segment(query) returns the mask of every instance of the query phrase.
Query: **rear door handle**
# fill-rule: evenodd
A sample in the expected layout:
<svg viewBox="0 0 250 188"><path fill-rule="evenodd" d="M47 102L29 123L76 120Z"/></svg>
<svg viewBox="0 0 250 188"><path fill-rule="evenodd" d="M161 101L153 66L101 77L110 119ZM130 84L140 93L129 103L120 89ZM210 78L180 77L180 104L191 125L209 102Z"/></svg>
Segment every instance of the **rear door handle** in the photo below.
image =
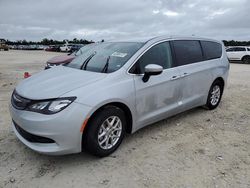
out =
<svg viewBox="0 0 250 188"><path fill-rule="evenodd" d="M172 78L170 78L171 81L176 80L182 77L180 76L179 76L175 75L177 76L172 76Z"/></svg>
<svg viewBox="0 0 250 188"><path fill-rule="evenodd" d="M191 75L188 73L184 73L180 76L183 77L185 77Z"/></svg>

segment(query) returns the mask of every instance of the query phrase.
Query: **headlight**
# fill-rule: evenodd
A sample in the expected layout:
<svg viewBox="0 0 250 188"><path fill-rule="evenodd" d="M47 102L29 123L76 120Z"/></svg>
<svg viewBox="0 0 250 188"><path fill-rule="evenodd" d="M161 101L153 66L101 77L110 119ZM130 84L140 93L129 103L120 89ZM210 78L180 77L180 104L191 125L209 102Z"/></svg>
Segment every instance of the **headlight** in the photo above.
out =
<svg viewBox="0 0 250 188"><path fill-rule="evenodd" d="M76 98L77 97L66 97L64 98L60 98L52 100L39 101L35 102L29 106L28 107L27 109L30 111L32 111L44 114L54 114L61 111L71 104Z"/></svg>

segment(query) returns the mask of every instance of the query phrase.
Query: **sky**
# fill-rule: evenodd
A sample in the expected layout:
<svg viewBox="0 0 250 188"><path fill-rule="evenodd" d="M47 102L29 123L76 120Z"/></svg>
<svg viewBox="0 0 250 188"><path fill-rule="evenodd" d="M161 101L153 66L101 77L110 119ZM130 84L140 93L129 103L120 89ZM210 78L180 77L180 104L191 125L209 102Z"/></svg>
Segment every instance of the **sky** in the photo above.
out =
<svg viewBox="0 0 250 188"><path fill-rule="evenodd" d="M77 38L98 41L103 39L108 40L143 38L159 36L165 35L169 36L173 35L188 36L193 35L203 37L207 37L222 40L250 40L250 0L66 0L0 0L0 38L12 40L28 40L39 41L44 38L60 40Z"/></svg>

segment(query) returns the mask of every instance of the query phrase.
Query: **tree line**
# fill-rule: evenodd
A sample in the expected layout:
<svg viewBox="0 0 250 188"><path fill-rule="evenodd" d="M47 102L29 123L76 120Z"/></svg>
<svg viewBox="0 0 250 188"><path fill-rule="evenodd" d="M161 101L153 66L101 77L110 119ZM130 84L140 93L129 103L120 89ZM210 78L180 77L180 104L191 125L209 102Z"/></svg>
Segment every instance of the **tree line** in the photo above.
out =
<svg viewBox="0 0 250 188"><path fill-rule="evenodd" d="M36 45L34 44L39 45L49 45L64 44L68 41L68 43L75 44L89 44L94 42L91 39L90 41L85 39L79 39L75 38L72 40L65 40L67 39L63 40L56 40L44 38L40 41L35 42L35 41L20 40L14 41L6 40L6 44L11 45Z"/></svg>
<svg viewBox="0 0 250 188"><path fill-rule="evenodd" d="M41 45L51 45L60 44L64 44L68 41L68 43L77 44L89 44L94 42L91 39L90 41L85 39L79 39L75 38L72 40L55 40L46 38L45 38L40 41L37 42L33 41L21 40L14 41L6 40L6 44L11 45L32 45L36 44ZM223 40L224 45L227 46L250 46L250 41L243 41L227 40Z"/></svg>
<svg viewBox="0 0 250 188"><path fill-rule="evenodd" d="M237 41L233 40L227 41L228 40L223 40L224 45L227 46L250 46L250 41Z"/></svg>

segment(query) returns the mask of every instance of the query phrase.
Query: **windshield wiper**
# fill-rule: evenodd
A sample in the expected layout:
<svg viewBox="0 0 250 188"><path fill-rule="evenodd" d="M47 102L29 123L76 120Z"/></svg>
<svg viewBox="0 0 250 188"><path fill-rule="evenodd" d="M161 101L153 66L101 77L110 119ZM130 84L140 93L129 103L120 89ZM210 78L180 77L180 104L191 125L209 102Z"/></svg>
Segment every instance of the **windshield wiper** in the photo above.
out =
<svg viewBox="0 0 250 188"><path fill-rule="evenodd" d="M81 69L86 70L87 65L89 62L93 57L94 56L96 55L96 51L92 54L85 60L80 68L81 70L83 70Z"/></svg>
<svg viewBox="0 0 250 188"><path fill-rule="evenodd" d="M104 66L101 72L103 73L107 73L109 64L110 57L109 55Z"/></svg>

